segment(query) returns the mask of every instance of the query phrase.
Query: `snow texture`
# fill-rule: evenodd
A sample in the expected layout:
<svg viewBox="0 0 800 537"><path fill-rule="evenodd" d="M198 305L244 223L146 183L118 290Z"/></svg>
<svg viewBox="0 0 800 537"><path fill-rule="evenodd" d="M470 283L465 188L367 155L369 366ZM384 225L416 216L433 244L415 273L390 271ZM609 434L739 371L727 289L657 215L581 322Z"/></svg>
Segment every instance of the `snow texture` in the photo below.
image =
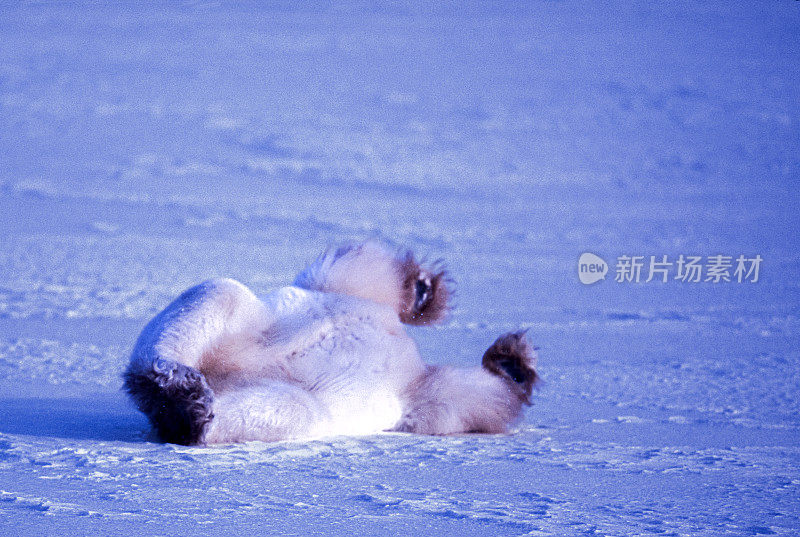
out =
<svg viewBox="0 0 800 537"><path fill-rule="evenodd" d="M796 535L800 530L800 195L800 2L782 0L767 3L538 1L523 3L378 3L208 2L127 4L14 2L0 5L0 422L0 532L4 535L92 534L477 535ZM234 277L259 292L290 283L294 274L329 244L373 237L445 259L457 285L457 308L442 327L412 329L425 361L472 366L499 333L525 327L539 351L543 385L515 434L442 437L391 434L320 441L190 448L152 442L146 421L121 394L121 374L136 336L148 319L185 288L212 277ZM615 283L613 261L620 255L761 255L764 260L758 283ZM612 264L606 281L583 286L577 278L577 258L588 250Z"/></svg>

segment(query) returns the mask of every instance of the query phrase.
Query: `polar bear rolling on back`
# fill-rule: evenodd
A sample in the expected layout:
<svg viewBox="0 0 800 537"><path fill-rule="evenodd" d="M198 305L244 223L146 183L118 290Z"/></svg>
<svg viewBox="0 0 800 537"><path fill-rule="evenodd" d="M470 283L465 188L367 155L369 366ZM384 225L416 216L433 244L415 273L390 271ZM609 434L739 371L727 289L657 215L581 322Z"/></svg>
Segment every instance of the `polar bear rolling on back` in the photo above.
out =
<svg viewBox="0 0 800 537"><path fill-rule="evenodd" d="M446 316L449 298L446 274L437 268L421 266L410 252L395 252L371 241L328 250L296 277L294 284L258 298L245 286L231 279L210 280L187 290L146 325L136 344L124 377L124 389L148 418L162 441L187 445L317 438L336 435L360 435L396 431L438 435L475 432L496 433L505 432L519 417L536 381L535 354L522 331L503 334L485 353L480 366L465 369L424 364L413 341L401 325L430 325Z"/></svg>

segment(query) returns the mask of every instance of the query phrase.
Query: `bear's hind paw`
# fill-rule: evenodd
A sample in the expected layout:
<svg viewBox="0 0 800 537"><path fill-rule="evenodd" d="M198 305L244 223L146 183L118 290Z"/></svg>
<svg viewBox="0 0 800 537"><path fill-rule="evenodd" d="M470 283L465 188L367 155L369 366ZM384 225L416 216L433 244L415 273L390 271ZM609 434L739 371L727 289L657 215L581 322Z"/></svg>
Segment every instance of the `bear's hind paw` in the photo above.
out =
<svg viewBox="0 0 800 537"><path fill-rule="evenodd" d="M530 405L530 397L533 387L541 380L535 369L536 361L536 347L532 347L529 343L526 336L526 329L514 332L509 332L500 336L484 354L482 360L482 366L490 372L506 380L524 402Z"/></svg>

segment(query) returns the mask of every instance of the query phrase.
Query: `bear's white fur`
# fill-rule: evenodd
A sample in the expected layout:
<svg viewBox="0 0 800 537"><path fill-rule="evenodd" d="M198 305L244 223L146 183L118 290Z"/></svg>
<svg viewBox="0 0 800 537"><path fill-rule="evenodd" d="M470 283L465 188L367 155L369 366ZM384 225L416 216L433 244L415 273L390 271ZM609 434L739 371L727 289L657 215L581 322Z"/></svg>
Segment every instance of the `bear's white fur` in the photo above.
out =
<svg viewBox="0 0 800 537"><path fill-rule="evenodd" d="M421 267L410 253L392 251L370 242L328 250L298 275L294 283L258 298L245 286L231 279L210 280L184 292L145 327L135 346L126 374L126 389L165 441L192 444L317 438L335 435L362 435L388 431L406 431L431 434L471 432L502 432L518 418L536 379L533 351L521 333L503 335L484 357L484 365L465 369L425 365L402 324L433 324L445 315L448 295L445 272Z"/></svg>

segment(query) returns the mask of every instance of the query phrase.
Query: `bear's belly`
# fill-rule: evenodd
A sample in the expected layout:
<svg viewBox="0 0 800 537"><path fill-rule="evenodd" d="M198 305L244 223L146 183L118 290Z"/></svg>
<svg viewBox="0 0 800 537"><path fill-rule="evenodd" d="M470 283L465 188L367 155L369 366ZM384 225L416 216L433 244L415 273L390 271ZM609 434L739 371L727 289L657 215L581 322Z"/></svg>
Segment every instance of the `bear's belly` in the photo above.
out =
<svg viewBox="0 0 800 537"><path fill-rule="evenodd" d="M319 426L324 430L318 432L324 436L337 435L367 435L377 433L391 429L400 421L402 414L402 408L399 395L387 389L381 389L374 386L361 386L352 383L346 390L327 390L315 393L317 397L328 410L331 417Z"/></svg>
<svg viewBox="0 0 800 537"><path fill-rule="evenodd" d="M295 356L287 361L289 374L327 409L330 417L323 426L323 435L359 435L372 434L393 428L401 419L403 411L401 393L420 372L422 367L415 346L404 339L384 333L371 333L365 330L360 332L357 337L341 336L333 339L334 343L328 344L327 340L304 353Z"/></svg>

